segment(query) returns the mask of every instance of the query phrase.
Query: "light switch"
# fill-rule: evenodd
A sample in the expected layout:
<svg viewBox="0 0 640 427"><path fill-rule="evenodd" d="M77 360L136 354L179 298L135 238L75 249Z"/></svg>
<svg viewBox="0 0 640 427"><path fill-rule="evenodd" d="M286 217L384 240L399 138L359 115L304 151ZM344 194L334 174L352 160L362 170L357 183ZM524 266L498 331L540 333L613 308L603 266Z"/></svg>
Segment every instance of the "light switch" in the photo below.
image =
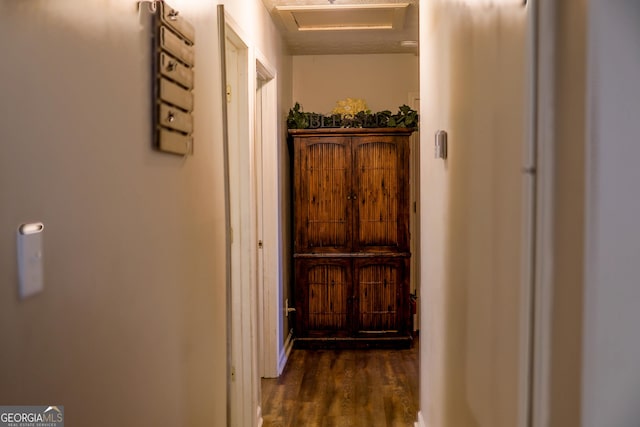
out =
<svg viewBox="0 0 640 427"><path fill-rule="evenodd" d="M42 242L44 225L38 222L34 223L22 224L17 231L17 248L18 268L19 290L20 298L24 299L37 293L42 292L44 286L43 277L43 263Z"/></svg>

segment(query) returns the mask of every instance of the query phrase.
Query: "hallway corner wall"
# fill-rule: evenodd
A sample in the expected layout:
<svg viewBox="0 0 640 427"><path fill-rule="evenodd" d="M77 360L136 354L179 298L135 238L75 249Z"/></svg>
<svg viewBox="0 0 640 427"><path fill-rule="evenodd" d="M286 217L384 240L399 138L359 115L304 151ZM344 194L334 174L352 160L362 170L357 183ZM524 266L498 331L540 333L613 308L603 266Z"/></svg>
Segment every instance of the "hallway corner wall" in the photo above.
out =
<svg viewBox="0 0 640 427"><path fill-rule="evenodd" d="M421 144L424 148L421 160L421 270L422 274L421 369L421 413L427 425L471 427L512 427L518 423L521 397L520 351L522 306L520 293L523 225L523 190L521 170L526 133L526 46L527 8L435 0L420 2ZM441 129L448 132L448 159L434 159L432 148L435 132Z"/></svg>
<svg viewBox="0 0 640 427"><path fill-rule="evenodd" d="M638 196L640 145L638 141L640 126L638 115L640 108L640 86L637 79L640 74L640 54L637 47L640 36L640 3L632 1L587 1L588 60L587 103L586 193L584 290L582 390L582 427L619 426L636 426L640 417L638 395L640 388L640 370L636 367L640 358L639 310L640 296L640 229L637 222L640 217L640 200Z"/></svg>

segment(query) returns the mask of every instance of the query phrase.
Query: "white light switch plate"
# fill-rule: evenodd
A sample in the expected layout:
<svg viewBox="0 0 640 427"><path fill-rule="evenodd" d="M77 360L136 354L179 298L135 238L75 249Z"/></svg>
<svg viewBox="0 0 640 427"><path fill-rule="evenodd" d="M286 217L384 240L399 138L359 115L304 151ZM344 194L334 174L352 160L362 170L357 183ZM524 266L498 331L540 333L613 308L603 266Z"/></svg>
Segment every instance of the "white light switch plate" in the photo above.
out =
<svg viewBox="0 0 640 427"><path fill-rule="evenodd" d="M44 286L43 273L43 256L42 249L43 231L44 227L42 223L30 223L21 225L17 231L17 248L18 268L19 290L20 298L23 299L43 291Z"/></svg>

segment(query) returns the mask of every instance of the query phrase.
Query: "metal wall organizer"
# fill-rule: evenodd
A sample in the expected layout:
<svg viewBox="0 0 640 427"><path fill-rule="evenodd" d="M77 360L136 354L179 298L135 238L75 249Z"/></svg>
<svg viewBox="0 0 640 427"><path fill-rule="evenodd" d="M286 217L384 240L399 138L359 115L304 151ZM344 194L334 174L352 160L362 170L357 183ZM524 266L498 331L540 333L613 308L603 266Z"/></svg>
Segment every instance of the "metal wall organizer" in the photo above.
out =
<svg viewBox="0 0 640 427"><path fill-rule="evenodd" d="M193 115L194 99L193 95L195 54L195 31L193 25L184 19L177 11L162 1L145 1L140 3L140 10L148 19L152 44L153 118L154 148L164 152L182 155L193 154Z"/></svg>

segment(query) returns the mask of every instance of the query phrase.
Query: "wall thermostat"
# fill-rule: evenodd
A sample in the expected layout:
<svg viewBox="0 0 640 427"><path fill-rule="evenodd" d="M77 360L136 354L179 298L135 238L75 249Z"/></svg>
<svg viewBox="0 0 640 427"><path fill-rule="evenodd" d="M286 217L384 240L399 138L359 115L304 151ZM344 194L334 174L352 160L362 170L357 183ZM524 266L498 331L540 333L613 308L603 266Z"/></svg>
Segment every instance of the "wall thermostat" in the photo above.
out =
<svg viewBox="0 0 640 427"><path fill-rule="evenodd" d="M446 159L447 157L447 132L443 130L438 130L435 134L435 158L439 158Z"/></svg>

